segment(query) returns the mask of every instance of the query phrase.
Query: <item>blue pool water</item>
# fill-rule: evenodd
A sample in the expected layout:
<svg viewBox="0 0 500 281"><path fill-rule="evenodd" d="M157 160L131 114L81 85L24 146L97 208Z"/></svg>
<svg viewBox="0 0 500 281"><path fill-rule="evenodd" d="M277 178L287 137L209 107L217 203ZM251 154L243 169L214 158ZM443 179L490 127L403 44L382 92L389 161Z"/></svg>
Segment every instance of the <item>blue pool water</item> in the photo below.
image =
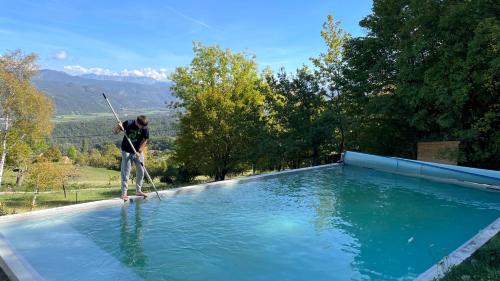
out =
<svg viewBox="0 0 500 281"><path fill-rule="evenodd" d="M241 183L209 188L199 192L188 192L168 197L161 201L154 199L126 204L122 207L110 208L41 220L2 225L0 231L17 251L47 280L410 280L455 249L500 216L500 193L489 192L349 166L348 165L287 174Z"/></svg>

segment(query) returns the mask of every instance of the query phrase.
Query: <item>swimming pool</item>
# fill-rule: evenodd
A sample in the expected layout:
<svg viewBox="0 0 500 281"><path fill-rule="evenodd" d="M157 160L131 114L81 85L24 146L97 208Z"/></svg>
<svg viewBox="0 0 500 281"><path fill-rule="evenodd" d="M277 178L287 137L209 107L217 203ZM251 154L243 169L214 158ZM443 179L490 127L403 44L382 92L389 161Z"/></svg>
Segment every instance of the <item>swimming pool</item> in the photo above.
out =
<svg viewBox="0 0 500 281"><path fill-rule="evenodd" d="M46 280L369 280L411 280L459 246L500 216L500 193L485 191L351 166L331 166L325 168L315 169L235 183L212 185L200 192L191 188L160 201L155 198L102 209L17 222L0 225L0 231L15 250Z"/></svg>

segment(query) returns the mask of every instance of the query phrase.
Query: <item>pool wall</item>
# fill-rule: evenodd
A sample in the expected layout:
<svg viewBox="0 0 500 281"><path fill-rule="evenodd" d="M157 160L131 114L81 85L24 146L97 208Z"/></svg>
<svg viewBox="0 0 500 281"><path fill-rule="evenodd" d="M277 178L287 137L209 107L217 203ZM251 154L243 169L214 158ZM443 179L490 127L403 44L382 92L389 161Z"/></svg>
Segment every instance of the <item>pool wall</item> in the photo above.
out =
<svg viewBox="0 0 500 281"><path fill-rule="evenodd" d="M465 167L442 164L421 161L390 157L385 157L350 151L345 151L343 159L345 164L375 169L387 172L396 173L411 176L423 177L442 182L447 182L464 186L500 190L500 171L489 170Z"/></svg>

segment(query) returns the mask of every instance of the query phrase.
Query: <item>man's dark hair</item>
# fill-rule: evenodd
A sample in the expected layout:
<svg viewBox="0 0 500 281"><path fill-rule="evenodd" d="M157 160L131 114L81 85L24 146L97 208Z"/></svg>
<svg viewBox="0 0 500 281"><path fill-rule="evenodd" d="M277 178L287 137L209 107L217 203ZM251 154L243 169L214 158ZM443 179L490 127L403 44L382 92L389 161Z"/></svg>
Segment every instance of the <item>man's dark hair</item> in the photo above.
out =
<svg viewBox="0 0 500 281"><path fill-rule="evenodd" d="M148 118L144 115L139 115L136 120L139 124L143 126L147 126L149 122Z"/></svg>

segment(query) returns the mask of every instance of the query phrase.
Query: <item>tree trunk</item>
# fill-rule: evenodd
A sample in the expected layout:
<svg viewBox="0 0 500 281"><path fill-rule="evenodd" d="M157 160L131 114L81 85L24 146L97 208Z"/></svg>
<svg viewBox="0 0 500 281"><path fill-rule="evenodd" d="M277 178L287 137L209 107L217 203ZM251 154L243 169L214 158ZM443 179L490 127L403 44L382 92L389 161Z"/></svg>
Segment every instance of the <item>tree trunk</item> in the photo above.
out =
<svg viewBox="0 0 500 281"><path fill-rule="evenodd" d="M26 171L20 168L17 173L16 178L16 186L19 187L22 185L26 172Z"/></svg>
<svg viewBox="0 0 500 281"><path fill-rule="evenodd" d="M33 209L36 204L36 200L39 188L39 176L40 178L39 174L37 177L34 193L31 206L31 210L33 210Z"/></svg>
<svg viewBox="0 0 500 281"><path fill-rule="evenodd" d="M339 130L341 135L341 141L339 147L339 151L340 149L339 153L343 153L344 152L345 142L344 130L343 130L342 126L339 126Z"/></svg>
<svg viewBox="0 0 500 281"><path fill-rule="evenodd" d="M0 187L1 187L3 176L4 168L7 152L7 133L9 126L9 118L8 115L5 119L5 133L3 137L2 144L2 151L0 159Z"/></svg>
<svg viewBox="0 0 500 281"><path fill-rule="evenodd" d="M38 187L36 188L35 189L32 201L31 208L30 210L33 210L34 206L35 208L36 202L36 201L38 193Z"/></svg>
<svg viewBox="0 0 500 281"><path fill-rule="evenodd" d="M67 199L67 195L66 190L64 182L62 186L64 194L64 198Z"/></svg>
<svg viewBox="0 0 500 281"><path fill-rule="evenodd" d="M319 165L320 161L319 156L319 147L315 146L313 146L313 152L312 159L313 157L312 161L312 163L313 161L312 166L316 166Z"/></svg>
<svg viewBox="0 0 500 281"><path fill-rule="evenodd" d="M223 172L218 172L215 176L215 181L223 181L225 178L225 174L221 173Z"/></svg>
<svg viewBox="0 0 500 281"><path fill-rule="evenodd" d="M224 180L227 173L227 170L225 169L217 168L217 170L215 174L215 181L220 181Z"/></svg>

